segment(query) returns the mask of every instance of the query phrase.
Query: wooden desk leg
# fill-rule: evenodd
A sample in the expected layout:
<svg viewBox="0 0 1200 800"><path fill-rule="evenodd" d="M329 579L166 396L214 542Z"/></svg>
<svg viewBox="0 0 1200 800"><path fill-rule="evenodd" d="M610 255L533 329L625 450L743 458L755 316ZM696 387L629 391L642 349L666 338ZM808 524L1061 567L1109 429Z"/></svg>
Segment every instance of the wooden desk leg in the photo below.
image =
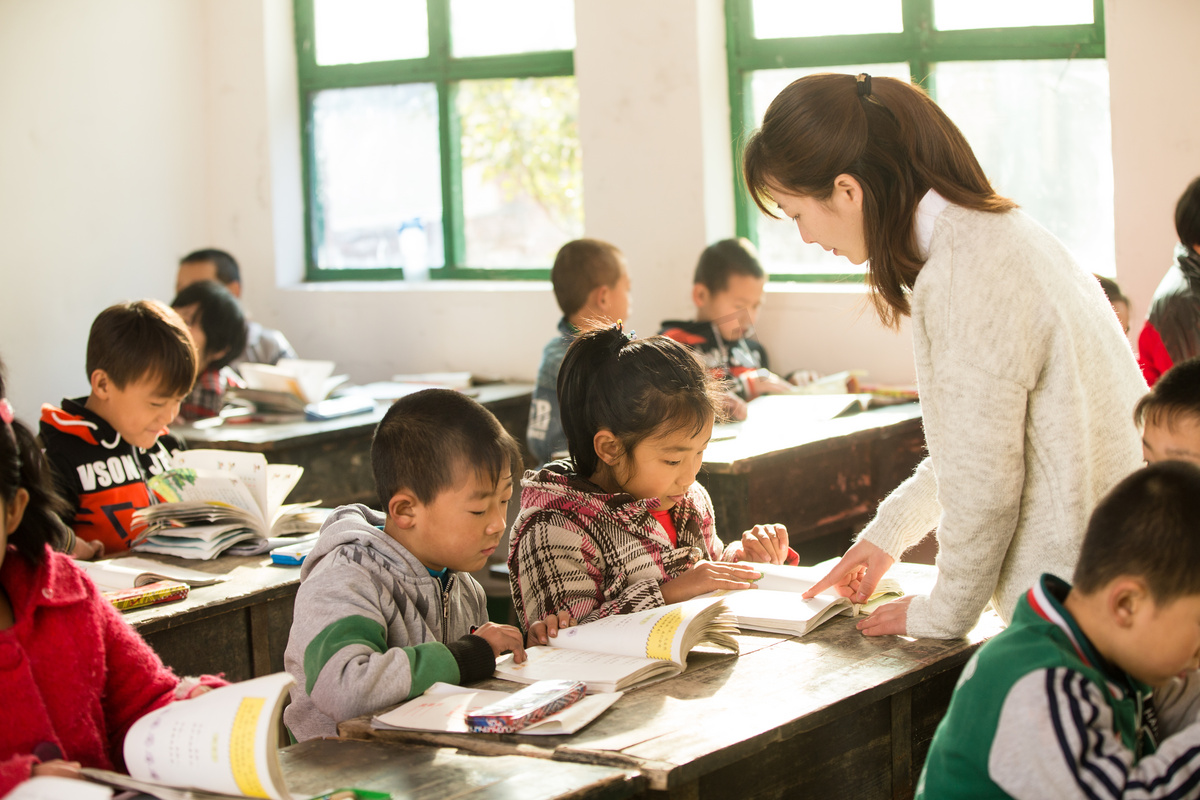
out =
<svg viewBox="0 0 1200 800"><path fill-rule="evenodd" d="M915 789L912 767L912 699L910 690L905 690L891 696L892 800L906 800L912 797Z"/></svg>
<svg viewBox="0 0 1200 800"><path fill-rule="evenodd" d="M270 629L267 606L264 602L249 606L249 634L251 653L251 664L254 678L272 673L270 649Z"/></svg>

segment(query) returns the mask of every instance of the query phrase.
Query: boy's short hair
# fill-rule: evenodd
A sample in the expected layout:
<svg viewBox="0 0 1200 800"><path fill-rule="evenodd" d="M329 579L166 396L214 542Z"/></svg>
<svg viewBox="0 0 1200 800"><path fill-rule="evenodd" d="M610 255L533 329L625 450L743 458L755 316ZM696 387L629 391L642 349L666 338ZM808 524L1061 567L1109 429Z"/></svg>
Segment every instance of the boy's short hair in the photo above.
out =
<svg viewBox="0 0 1200 800"><path fill-rule="evenodd" d="M744 238L733 238L719 241L708 246L701 254L694 275L694 284L703 284L713 295L725 290L732 275L744 275L759 279L765 278L765 272L758 258L758 254L752 242Z"/></svg>
<svg viewBox="0 0 1200 800"><path fill-rule="evenodd" d="M231 363L245 350L247 341L247 322L240 302L221 283L214 281L199 281L182 288L170 305L175 309L185 308L194 305L198 306L198 323L204 333L206 350L210 352L224 352L223 357L201 368L219 369Z"/></svg>
<svg viewBox="0 0 1200 800"><path fill-rule="evenodd" d="M1145 581L1156 603L1166 603L1187 595L1200 594L1200 536L1196 533L1200 518L1200 466L1180 461L1162 461L1140 469L1124 479L1101 500L1091 515L1073 578L1075 588L1086 594L1097 591L1119 576L1137 576Z"/></svg>
<svg viewBox="0 0 1200 800"><path fill-rule="evenodd" d="M1175 213L1175 227L1180 242L1192 253L1195 245L1200 244L1200 176L1191 182L1182 194L1177 202Z"/></svg>
<svg viewBox="0 0 1200 800"><path fill-rule="evenodd" d="M209 262L215 265L217 280L225 286L235 282L240 282L240 268L233 256L226 251L214 248L207 248L194 251L180 259L180 264Z"/></svg>
<svg viewBox="0 0 1200 800"><path fill-rule="evenodd" d="M623 274L622 253L616 246L601 240L584 238L568 242L557 253L551 272L551 279L556 300L564 316L570 317L586 305L590 293L599 286L614 286Z"/></svg>
<svg viewBox="0 0 1200 800"><path fill-rule="evenodd" d="M147 377L157 377L160 389L165 395L182 396L191 391L197 375L198 355L189 330L175 311L155 299L112 304L97 316L90 329L86 354L86 368L89 380L96 370L103 370L119 389Z"/></svg>
<svg viewBox="0 0 1200 800"><path fill-rule="evenodd" d="M1110 304L1121 302L1129 306L1131 305L1129 299L1123 292L1116 281L1111 278L1097 274L1095 274Z"/></svg>
<svg viewBox="0 0 1200 800"><path fill-rule="evenodd" d="M523 469L519 446L491 412L475 401L454 390L434 388L420 391L397 400L377 426L371 446L372 467L381 507L385 512L392 497L401 489L412 493L421 504L428 504L462 477L463 467L473 467L477 475L498 484L506 468L515 476Z"/></svg>
<svg viewBox="0 0 1200 800"><path fill-rule="evenodd" d="M1171 430L1181 417L1189 417L1200 423L1200 357L1195 357L1174 365L1155 383L1152 389L1139 400L1134 409L1134 422L1140 426L1146 423L1165 426Z"/></svg>

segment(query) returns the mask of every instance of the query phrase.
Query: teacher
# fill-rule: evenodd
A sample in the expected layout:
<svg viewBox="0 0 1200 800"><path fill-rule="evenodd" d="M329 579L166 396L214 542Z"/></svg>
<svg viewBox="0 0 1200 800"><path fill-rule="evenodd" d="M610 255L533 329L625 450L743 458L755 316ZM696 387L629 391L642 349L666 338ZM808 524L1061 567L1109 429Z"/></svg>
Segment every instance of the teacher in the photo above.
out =
<svg viewBox="0 0 1200 800"><path fill-rule="evenodd" d="M744 149L743 166L747 186L762 212L774 217L776 208L795 222L803 239L867 267L866 282L882 323L895 329L903 316L911 316L915 362L929 457L887 499L838 564L808 595L831 587L861 603L899 556L936 527L938 578L929 596L910 596L880 607L858 627L866 634L953 638L969 632L990 600L1007 623L1018 599L1046 571L1070 580L1089 514L1103 494L1142 462L1141 448L1131 411L1146 387L1121 327L1099 284L1050 233L994 191L960 130L921 89L896 79L822 73L799 79L780 92Z"/></svg>

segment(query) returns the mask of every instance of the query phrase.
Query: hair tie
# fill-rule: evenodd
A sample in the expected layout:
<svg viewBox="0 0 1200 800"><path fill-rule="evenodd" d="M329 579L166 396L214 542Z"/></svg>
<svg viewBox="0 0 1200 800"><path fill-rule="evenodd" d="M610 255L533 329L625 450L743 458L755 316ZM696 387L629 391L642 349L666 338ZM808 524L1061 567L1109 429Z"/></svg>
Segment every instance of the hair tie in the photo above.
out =
<svg viewBox="0 0 1200 800"><path fill-rule="evenodd" d="M872 95L871 82L871 76L866 73L859 73L856 78L857 82L856 87L858 97L866 97Z"/></svg>
<svg viewBox="0 0 1200 800"><path fill-rule="evenodd" d="M0 398L0 420L7 424L11 425L14 419L14 413L13 408L7 398Z"/></svg>
<svg viewBox="0 0 1200 800"><path fill-rule="evenodd" d="M626 334L623 330L623 320L619 320L611 327L618 333L622 334L625 338L626 343L636 338L636 331L632 330Z"/></svg>

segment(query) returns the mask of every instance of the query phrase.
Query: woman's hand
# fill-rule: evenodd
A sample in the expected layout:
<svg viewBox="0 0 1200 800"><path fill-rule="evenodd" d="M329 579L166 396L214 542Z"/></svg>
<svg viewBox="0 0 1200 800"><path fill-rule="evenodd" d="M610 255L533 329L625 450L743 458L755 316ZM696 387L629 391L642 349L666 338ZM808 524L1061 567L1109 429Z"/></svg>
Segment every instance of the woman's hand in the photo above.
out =
<svg viewBox="0 0 1200 800"><path fill-rule="evenodd" d="M743 533L741 538L742 548L742 561L778 564L786 563L789 553L788 534L785 526L781 524L760 524Z"/></svg>
<svg viewBox="0 0 1200 800"><path fill-rule="evenodd" d="M555 614L547 614L543 619L534 621L530 626L526 642L526 647L548 644L550 638L557 638L558 631L575 625L576 621L566 609Z"/></svg>
<svg viewBox="0 0 1200 800"><path fill-rule="evenodd" d="M750 588L753 581L761 577L761 574L750 566L736 563L722 563L707 561L701 561L689 568L678 576L661 584L660 589L666 604L682 602L702 594L718 590L738 590Z"/></svg>
<svg viewBox="0 0 1200 800"><path fill-rule="evenodd" d="M906 631L906 623L907 609L913 598L912 596L906 596L882 605L874 609L869 615L855 626L865 635L871 636L890 635L904 635Z"/></svg>
<svg viewBox="0 0 1200 800"><path fill-rule="evenodd" d="M833 588L839 595L847 597L854 603L865 603L873 593L879 581L894 563L894 559L879 547L867 541L859 541L851 547L834 568L811 588L803 593L803 598L810 599L826 589Z"/></svg>

